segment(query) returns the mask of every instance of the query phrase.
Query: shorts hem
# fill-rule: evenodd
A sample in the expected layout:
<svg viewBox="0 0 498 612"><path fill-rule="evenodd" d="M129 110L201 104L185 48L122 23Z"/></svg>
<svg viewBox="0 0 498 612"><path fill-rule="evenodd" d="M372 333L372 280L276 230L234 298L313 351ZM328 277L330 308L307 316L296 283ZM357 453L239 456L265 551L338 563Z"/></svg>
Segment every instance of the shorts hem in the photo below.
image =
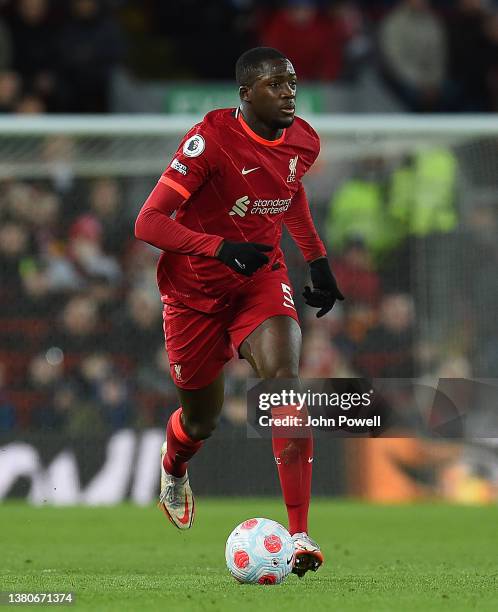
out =
<svg viewBox="0 0 498 612"><path fill-rule="evenodd" d="M183 390L200 390L205 388L211 384L219 375L222 371L225 364L229 362L227 360L223 366L219 368L215 374L211 377L207 377L208 382L204 383L200 385L193 382L188 381L184 382L180 381L176 381L172 373L171 375L174 385L179 388Z"/></svg>

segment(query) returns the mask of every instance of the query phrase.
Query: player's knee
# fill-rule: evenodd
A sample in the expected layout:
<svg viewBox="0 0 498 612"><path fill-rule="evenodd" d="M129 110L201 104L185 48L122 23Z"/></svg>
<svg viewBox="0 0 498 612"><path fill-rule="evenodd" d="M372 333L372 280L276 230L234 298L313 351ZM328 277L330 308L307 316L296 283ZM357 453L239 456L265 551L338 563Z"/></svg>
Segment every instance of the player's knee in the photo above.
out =
<svg viewBox="0 0 498 612"><path fill-rule="evenodd" d="M291 364L273 364L268 366L263 369L263 378L267 379L282 378L298 378L298 367Z"/></svg>
<svg viewBox="0 0 498 612"><path fill-rule="evenodd" d="M210 437L214 431L216 427L216 421L210 421L203 422L186 422L184 426L187 433L191 439L196 440L204 440Z"/></svg>

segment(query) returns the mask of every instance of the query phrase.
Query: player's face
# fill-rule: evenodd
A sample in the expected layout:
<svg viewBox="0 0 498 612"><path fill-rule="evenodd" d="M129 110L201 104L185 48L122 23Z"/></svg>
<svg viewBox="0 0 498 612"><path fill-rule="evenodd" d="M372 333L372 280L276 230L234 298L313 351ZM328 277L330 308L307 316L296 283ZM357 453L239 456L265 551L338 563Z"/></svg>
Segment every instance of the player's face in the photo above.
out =
<svg viewBox="0 0 498 612"><path fill-rule="evenodd" d="M246 89L245 98L250 104L254 113L261 122L273 129L282 129L288 127L293 123L295 114L295 102L297 86L297 79L293 66L289 60L274 60L263 63L261 72L252 85Z"/></svg>

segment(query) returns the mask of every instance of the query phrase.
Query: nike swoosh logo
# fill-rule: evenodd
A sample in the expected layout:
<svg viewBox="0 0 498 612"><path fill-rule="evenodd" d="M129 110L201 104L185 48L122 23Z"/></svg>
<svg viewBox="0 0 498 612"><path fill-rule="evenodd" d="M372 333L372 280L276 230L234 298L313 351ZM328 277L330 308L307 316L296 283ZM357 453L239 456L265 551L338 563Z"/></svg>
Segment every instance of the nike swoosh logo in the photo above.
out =
<svg viewBox="0 0 498 612"><path fill-rule="evenodd" d="M254 168L250 169L247 169L246 171L245 167L241 170L242 175L246 175L259 169L261 168L259 167Z"/></svg>
<svg viewBox="0 0 498 612"><path fill-rule="evenodd" d="M313 461L313 457L309 457L311 458L308 458L308 463L314 462Z"/></svg>
<svg viewBox="0 0 498 612"><path fill-rule="evenodd" d="M292 562L294 557L292 556L288 559L287 560L287 565L288 565Z"/></svg>
<svg viewBox="0 0 498 612"><path fill-rule="evenodd" d="M178 520L183 524L187 524L187 523L189 520L189 512L188 499L186 495L185 500L185 509L183 517L180 518L179 516Z"/></svg>
<svg viewBox="0 0 498 612"><path fill-rule="evenodd" d="M241 269L245 269L246 267L246 265L242 263L237 259L235 257L235 260L234 260Z"/></svg>

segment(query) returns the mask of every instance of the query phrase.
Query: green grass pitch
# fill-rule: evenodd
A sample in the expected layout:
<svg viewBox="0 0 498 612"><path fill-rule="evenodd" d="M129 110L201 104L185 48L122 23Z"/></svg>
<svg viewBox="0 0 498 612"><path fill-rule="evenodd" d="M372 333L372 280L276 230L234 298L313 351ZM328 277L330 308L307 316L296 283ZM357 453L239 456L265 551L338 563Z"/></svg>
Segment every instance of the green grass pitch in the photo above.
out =
<svg viewBox="0 0 498 612"><path fill-rule="evenodd" d="M29 592L72 591L76 593L74 609L103 611L112 610L231 611L265 611L304 610L394 612L439 610L480 612L498 610L498 507L473 508L442 505L379 506L322 499L314 499L310 518L311 534L322 546L326 564L315 574L309 573L300 581L294 574L279 586L240 585L228 575L224 560L224 544L229 532L239 522L252 516L267 516L286 524L282 503L275 499L201 499L197 500L196 522L189 532L178 532L155 507L140 508L129 505L105 508L37 508L10 502L0 506L0 590Z"/></svg>

